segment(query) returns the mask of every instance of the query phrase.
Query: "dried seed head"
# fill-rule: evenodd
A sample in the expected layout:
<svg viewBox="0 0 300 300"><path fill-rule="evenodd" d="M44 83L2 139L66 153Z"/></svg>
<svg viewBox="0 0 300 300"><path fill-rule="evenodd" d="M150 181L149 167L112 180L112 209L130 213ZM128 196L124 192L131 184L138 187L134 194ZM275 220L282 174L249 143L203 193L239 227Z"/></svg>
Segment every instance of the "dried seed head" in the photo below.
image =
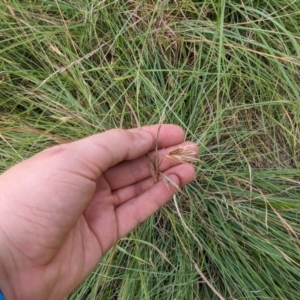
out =
<svg viewBox="0 0 300 300"><path fill-rule="evenodd" d="M148 165L150 173L155 183L158 182L158 175L155 169L155 167L153 163L148 160Z"/></svg>
<svg viewBox="0 0 300 300"><path fill-rule="evenodd" d="M169 188L170 185L177 191L181 193L186 196L187 196L174 181L173 181L165 174L161 172L159 172L159 174L168 188Z"/></svg>
<svg viewBox="0 0 300 300"><path fill-rule="evenodd" d="M159 172L159 168L161 161L160 157L157 155L154 156L154 160L153 162L149 159L148 155L146 155L147 159L147 162L150 173L154 181L154 182L158 182Z"/></svg>
<svg viewBox="0 0 300 300"><path fill-rule="evenodd" d="M170 159L172 159L181 163L186 163L184 162L190 163L198 160L195 158L196 152L191 149L190 146L182 146L168 153L170 154L164 156Z"/></svg>
<svg viewBox="0 0 300 300"><path fill-rule="evenodd" d="M180 187L168 177L168 176L161 172L159 172L159 176L160 175L167 186L168 188L170 185L177 190L180 190Z"/></svg>

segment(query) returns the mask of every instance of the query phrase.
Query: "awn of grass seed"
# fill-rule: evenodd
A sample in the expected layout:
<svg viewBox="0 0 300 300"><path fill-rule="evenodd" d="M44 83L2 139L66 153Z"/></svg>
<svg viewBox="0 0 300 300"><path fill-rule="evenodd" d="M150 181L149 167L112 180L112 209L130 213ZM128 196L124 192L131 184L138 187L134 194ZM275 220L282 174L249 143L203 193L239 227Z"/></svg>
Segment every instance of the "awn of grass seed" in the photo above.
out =
<svg viewBox="0 0 300 300"><path fill-rule="evenodd" d="M158 182L159 176L159 167L161 160L158 155L158 139L159 133L162 125L162 121L158 128L155 141L155 151L154 160L155 161L151 162L148 155L146 155L148 165L150 172L151 175L155 183Z"/></svg>

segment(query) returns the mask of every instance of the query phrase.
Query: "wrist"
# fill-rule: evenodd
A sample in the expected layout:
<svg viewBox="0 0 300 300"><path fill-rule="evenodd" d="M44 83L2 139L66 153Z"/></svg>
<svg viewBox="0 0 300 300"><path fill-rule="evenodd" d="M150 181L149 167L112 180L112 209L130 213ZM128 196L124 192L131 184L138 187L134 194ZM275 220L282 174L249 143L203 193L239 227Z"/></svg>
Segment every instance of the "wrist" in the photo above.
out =
<svg viewBox="0 0 300 300"><path fill-rule="evenodd" d="M17 273L11 273L11 270L17 270L17 269L13 263L12 264L13 260L12 254L8 248L7 249L8 242L5 238L5 236L2 231L1 233L1 227L0 230L0 246L1 244L0 251L0 290L3 295L1 299L0 295L0 300L4 299L7 300L16 299L16 296L14 292L14 288L15 288L17 284L12 279L13 279L11 275L16 276Z"/></svg>
<svg viewBox="0 0 300 300"><path fill-rule="evenodd" d="M3 273L3 268L1 268L0 273L1 273L1 277L0 296L0 300L6 300L17 299L13 289L13 285L12 285L11 281L7 280L7 279L5 276L5 270Z"/></svg>
<svg viewBox="0 0 300 300"><path fill-rule="evenodd" d="M0 300L5 300L5 298L1 290L0 291Z"/></svg>

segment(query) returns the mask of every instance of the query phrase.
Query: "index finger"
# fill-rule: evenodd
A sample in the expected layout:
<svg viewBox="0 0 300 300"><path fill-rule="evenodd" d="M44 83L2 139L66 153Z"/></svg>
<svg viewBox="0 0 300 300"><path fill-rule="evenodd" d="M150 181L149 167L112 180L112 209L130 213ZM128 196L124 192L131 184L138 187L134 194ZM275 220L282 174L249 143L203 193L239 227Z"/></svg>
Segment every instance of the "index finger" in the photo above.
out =
<svg viewBox="0 0 300 300"><path fill-rule="evenodd" d="M129 129L128 131L135 132L142 130L148 131L152 133L153 137L156 139L158 131L159 131L157 143L158 143L158 149L161 148L168 147L174 145L179 144L184 141L185 132L180 126L171 124L156 124L154 125L148 126L144 126L140 128ZM151 149L153 151L155 147L155 143Z"/></svg>
<svg viewBox="0 0 300 300"><path fill-rule="evenodd" d="M144 155L155 148L155 142L160 125L152 125L154 126L149 126L127 130L119 129L114 129L88 137L66 145L69 150L68 155L77 158L78 162L83 167L80 172L93 180L97 179L101 174L111 167L125 160L132 160L140 157ZM157 142L159 148L174 144L177 144L182 141L184 137L184 133L180 126L173 125L161 125L160 131Z"/></svg>

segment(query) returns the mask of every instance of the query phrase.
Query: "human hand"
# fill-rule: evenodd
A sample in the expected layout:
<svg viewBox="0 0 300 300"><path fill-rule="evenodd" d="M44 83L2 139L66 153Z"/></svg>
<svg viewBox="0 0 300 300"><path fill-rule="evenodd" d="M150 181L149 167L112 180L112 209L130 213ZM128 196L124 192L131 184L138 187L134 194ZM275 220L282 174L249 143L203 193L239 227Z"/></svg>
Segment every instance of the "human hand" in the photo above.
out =
<svg viewBox="0 0 300 300"><path fill-rule="evenodd" d="M166 203L176 191L172 186L168 186L161 180L155 184L148 168L146 154L153 158L158 125L136 129L126 130L116 129L94 135L78 141L50 148L14 166L0 176L0 287L7 300L20 299L24 300L35 299L60 299L72 292L89 274L96 266L100 259L113 245ZM194 177L194 167L188 164L181 164L161 156L160 170L179 186L189 183ZM160 130L158 141L159 153L166 154L183 143L184 133L180 127L173 125L163 125ZM197 155L197 145L186 142L182 145L189 144Z"/></svg>

